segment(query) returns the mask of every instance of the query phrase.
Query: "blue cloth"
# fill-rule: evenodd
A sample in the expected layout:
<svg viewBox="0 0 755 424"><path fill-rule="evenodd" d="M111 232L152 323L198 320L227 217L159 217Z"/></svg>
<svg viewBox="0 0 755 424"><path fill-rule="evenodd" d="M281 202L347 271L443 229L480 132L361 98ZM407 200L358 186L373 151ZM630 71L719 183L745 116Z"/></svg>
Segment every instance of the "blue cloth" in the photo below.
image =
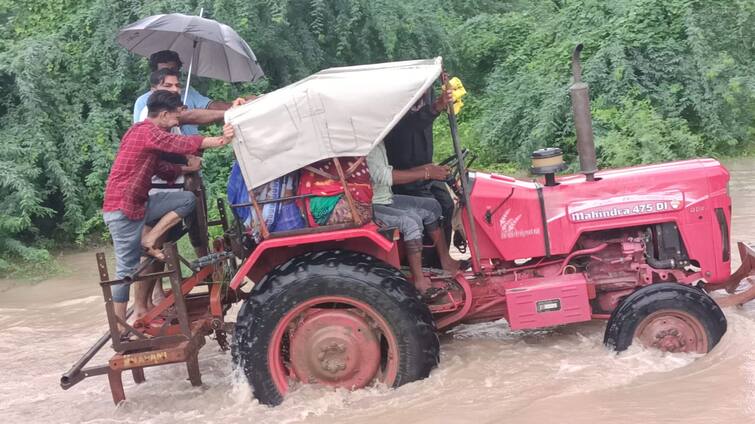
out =
<svg viewBox="0 0 755 424"><path fill-rule="evenodd" d="M262 205L262 217L269 231L274 232L290 230L306 227L306 222L300 210L295 201L287 201L285 202L273 202ZM292 173L276 179L260 187L255 190L258 201L279 199L285 196L285 190L292 190L297 186L296 173ZM249 194L240 169L238 162L234 162L227 186L228 201L232 204L238 204L250 202ZM260 235L257 226L252 225L256 215L251 207L232 209L238 218L246 227L250 227L255 238L259 241Z"/></svg>
<svg viewBox="0 0 755 424"><path fill-rule="evenodd" d="M191 87L190 86L188 96L185 105L189 109L206 109L212 100L202 95ZM135 101L133 115L133 124L141 121L140 117L143 109L147 107L147 100L152 92L148 91L142 95ZM199 134L198 125L182 125L181 130L183 135L194 135ZM180 94L183 101L184 90Z"/></svg>
<svg viewBox="0 0 755 424"><path fill-rule="evenodd" d="M234 161L227 185L227 192L228 200L231 205L236 204L249 203L250 201L248 191L239 167L238 162ZM243 207L239 208L233 208L233 211L238 218L245 226L249 226L251 215L251 207Z"/></svg>

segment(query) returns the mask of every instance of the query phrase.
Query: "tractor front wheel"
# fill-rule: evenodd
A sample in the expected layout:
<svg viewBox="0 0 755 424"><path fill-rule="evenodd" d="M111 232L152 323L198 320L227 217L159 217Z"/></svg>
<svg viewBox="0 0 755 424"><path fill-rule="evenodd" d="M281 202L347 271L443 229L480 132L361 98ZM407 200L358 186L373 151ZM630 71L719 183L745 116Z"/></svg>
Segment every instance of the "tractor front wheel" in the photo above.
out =
<svg viewBox="0 0 755 424"><path fill-rule="evenodd" d="M414 288L399 271L367 255L353 252L327 251L306 254L290 260L267 275L254 290L239 312L235 331L234 360L241 367L260 403L278 405L292 388L300 384L312 384L350 389L357 389L376 383L394 387L426 377L439 360L439 344L431 314Z"/></svg>
<svg viewBox="0 0 755 424"><path fill-rule="evenodd" d="M704 292L695 288L675 283L657 283L639 289L623 300L613 313L607 325L604 341L606 345L617 351L624 351L636 340L643 346L669 352L684 352L707 353L715 346L726 331L727 325L725 316L716 303Z"/></svg>

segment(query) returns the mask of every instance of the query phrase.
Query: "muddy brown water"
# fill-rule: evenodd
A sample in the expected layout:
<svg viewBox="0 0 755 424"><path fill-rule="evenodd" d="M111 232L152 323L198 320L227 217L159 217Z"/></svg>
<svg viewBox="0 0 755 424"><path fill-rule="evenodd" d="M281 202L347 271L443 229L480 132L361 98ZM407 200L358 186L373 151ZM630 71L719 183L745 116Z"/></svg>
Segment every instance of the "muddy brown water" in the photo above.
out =
<svg viewBox="0 0 755 424"><path fill-rule="evenodd" d="M33 285L24 282L0 281L0 420L4 423L137 423L187 422L208 423L384 423L568 423L604 421L615 423L755 423L755 304L726 311L730 329L713 352L705 356L661 353L634 347L618 357L602 347L603 324L596 322L541 331L511 332L504 321L456 328L442 343L441 365L426 379L394 390L382 387L350 392L307 387L294 392L280 407L270 408L257 403L246 384L233 372L230 357L211 342L199 354L204 386L195 389L186 380L185 367L176 365L146 370L147 383L137 386L128 378L123 379L128 400L117 409L112 405L105 377L93 377L64 392L59 387L59 377L104 331L104 316L93 252L68 255L62 260L71 272ZM755 240L755 159L743 159L728 163L732 174L731 193L734 202L733 233L734 240ZM101 353L94 361L106 361L109 356Z"/></svg>

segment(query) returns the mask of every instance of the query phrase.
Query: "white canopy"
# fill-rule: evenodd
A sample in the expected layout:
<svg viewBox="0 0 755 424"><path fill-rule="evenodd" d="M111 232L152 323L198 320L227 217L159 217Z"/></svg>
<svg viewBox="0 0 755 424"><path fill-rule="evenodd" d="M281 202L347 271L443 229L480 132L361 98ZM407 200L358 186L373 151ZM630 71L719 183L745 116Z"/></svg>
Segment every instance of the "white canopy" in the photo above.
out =
<svg viewBox="0 0 755 424"><path fill-rule="evenodd" d="M334 157L367 155L385 136L440 75L442 67L442 58L326 69L288 86L267 94L242 106L230 109L224 118L234 126L236 136L233 142L233 147L247 186L255 188L276 178L320 160Z"/></svg>

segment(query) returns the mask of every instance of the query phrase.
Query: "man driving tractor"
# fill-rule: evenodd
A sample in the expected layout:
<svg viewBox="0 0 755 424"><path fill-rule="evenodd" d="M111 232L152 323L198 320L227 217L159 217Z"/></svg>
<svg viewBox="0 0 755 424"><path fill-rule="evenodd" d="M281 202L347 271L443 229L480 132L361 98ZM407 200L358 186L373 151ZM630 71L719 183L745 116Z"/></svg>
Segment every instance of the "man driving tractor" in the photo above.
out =
<svg viewBox="0 0 755 424"><path fill-rule="evenodd" d="M433 101L432 96L433 92L431 88L419 99L389 133L384 139L385 147L389 163L395 170L402 171L433 166L433 124L435 120L448 106L452 101L452 95L450 91L444 90L442 94ZM442 178L423 179L407 182L394 182L393 191L397 194L435 199L441 205L443 218L441 224L447 247L451 239L452 221L455 205L453 199L444 180L446 176Z"/></svg>

